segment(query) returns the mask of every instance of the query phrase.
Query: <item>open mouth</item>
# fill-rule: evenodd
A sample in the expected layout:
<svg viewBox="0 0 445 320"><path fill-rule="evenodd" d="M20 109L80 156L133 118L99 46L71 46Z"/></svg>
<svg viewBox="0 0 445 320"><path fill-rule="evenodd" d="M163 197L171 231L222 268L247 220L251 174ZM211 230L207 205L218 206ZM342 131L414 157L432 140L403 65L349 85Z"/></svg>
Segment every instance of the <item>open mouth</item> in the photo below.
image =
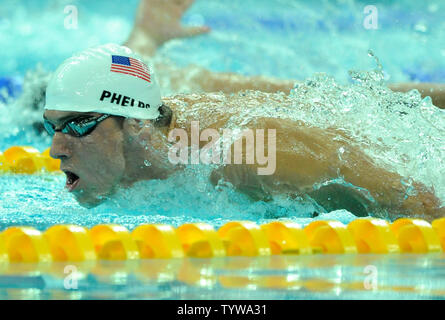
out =
<svg viewBox="0 0 445 320"><path fill-rule="evenodd" d="M73 191L75 189L79 182L79 176L78 176L74 173L70 171L64 171L64 172L66 175L66 183L65 187L67 188L69 192Z"/></svg>

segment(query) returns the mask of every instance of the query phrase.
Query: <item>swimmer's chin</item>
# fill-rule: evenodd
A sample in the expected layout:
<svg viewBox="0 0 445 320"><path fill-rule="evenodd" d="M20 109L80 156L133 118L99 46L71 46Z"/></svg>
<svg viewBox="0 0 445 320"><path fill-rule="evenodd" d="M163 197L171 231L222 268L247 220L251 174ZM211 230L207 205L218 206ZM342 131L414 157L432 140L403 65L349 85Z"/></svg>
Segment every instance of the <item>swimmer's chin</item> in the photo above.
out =
<svg viewBox="0 0 445 320"><path fill-rule="evenodd" d="M106 201L106 198L100 198L88 199L76 198L76 200L80 206L81 206L87 209L91 209L96 207Z"/></svg>
<svg viewBox="0 0 445 320"><path fill-rule="evenodd" d="M116 186L107 192L103 193L99 194L101 195L82 192L83 193L75 193L73 194L75 198L79 205L87 209L91 209L96 207L115 198L115 197L119 190L130 188L121 184Z"/></svg>

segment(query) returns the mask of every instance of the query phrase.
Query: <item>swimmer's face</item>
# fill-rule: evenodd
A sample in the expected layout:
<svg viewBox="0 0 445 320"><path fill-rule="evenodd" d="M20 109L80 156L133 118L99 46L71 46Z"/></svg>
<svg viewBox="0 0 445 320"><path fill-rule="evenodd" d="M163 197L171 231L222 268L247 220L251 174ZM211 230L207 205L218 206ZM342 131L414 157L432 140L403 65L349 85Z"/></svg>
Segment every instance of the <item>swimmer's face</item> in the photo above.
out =
<svg viewBox="0 0 445 320"><path fill-rule="evenodd" d="M93 207L97 205L107 196L113 193L115 189L124 176L125 170L125 163L123 145L123 131L119 123L119 119L115 117L109 117L97 125L91 133L81 137L76 137L57 131L52 138L52 143L50 153L51 157L61 160L61 169L67 175L66 187L76 198L81 205L87 207ZM46 110L44 116L47 120L55 126L56 130L63 128L67 121L82 118L93 119L98 118L102 114L94 113L83 113Z"/></svg>

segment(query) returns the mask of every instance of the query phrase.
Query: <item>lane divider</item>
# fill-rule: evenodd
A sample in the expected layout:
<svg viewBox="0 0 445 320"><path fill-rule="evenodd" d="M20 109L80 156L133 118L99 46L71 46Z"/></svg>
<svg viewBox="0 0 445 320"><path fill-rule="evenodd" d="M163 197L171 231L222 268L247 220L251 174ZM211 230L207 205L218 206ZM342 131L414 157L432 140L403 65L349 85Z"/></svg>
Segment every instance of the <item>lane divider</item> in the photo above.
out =
<svg viewBox="0 0 445 320"><path fill-rule="evenodd" d="M337 221L314 221L307 226L304 230L309 241L310 246L317 252L326 253L333 253L337 254L346 253L357 253L357 247L353 237L345 225Z"/></svg>
<svg viewBox="0 0 445 320"><path fill-rule="evenodd" d="M401 218L392 223L376 218L359 218L346 225L336 221L315 221L303 228L296 223L288 221L276 221L261 225L248 221L236 221L227 223L216 231L211 225L204 223L189 223L176 228L170 225L156 224L146 224L138 226L131 232L121 225L113 224L100 224L89 229L74 225L60 225L52 226L43 233L32 227L10 227L0 233L0 264L21 262L42 263L66 261L79 262L102 260L117 260L124 261L144 259L165 259L191 257L198 258L209 258L231 256L246 256L250 257L276 255L337 254L354 254L441 253L445 251L445 218L437 219L431 223L419 219Z"/></svg>
<svg viewBox="0 0 445 320"><path fill-rule="evenodd" d="M41 232L31 227L10 227L1 233L0 241L2 241L4 249L7 254L9 262L14 263L43 263L52 261L52 256L50 252L48 244L45 240Z"/></svg>
<svg viewBox="0 0 445 320"><path fill-rule="evenodd" d="M10 165L8 161L6 159L3 153L1 151L0 154L0 173L6 173L11 171Z"/></svg>
<svg viewBox="0 0 445 320"><path fill-rule="evenodd" d="M223 241L226 251L226 256L266 256L271 254L271 251L268 240L263 231L258 225L253 222L247 221L243 221L239 222L230 222L221 227L218 231L218 235Z"/></svg>
<svg viewBox="0 0 445 320"><path fill-rule="evenodd" d="M441 244L442 249L445 253L445 217L443 218L437 219L432 222L432 226L434 229L439 238L439 240Z"/></svg>
<svg viewBox="0 0 445 320"><path fill-rule="evenodd" d="M134 229L132 233L132 239L136 242L140 255L140 259L159 258L182 258L184 255L179 239L173 227L169 225L154 224L152 225L141 225Z"/></svg>
<svg viewBox="0 0 445 320"><path fill-rule="evenodd" d="M71 261L76 262L87 261L96 259L96 253L94 249L92 240L88 233L87 229L83 227L74 225L57 225L51 227L44 232L44 236L49 246L52 257L54 261Z"/></svg>
<svg viewBox="0 0 445 320"><path fill-rule="evenodd" d="M348 224L348 229L353 237L359 253L399 253L400 251L396 236L391 230L390 225L387 221L380 219L356 219Z"/></svg>
<svg viewBox="0 0 445 320"><path fill-rule="evenodd" d="M418 219L403 218L397 220L391 225L391 229L397 238L401 252L408 253L417 253L440 252L442 251L438 234L436 233L431 224L426 221Z"/></svg>
<svg viewBox="0 0 445 320"><path fill-rule="evenodd" d="M51 172L58 172L60 169L60 160L52 158L49 156L50 147L41 153L35 148L27 146L13 146L3 152L0 152L0 173L27 174L32 174L44 171Z"/></svg>
<svg viewBox="0 0 445 320"><path fill-rule="evenodd" d="M107 225L97 225L92 228L89 233L98 259L105 260L132 260L139 259L140 255L137 245L130 233L125 227L114 224L109 224Z"/></svg>
<svg viewBox="0 0 445 320"><path fill-rule="evenodd" d="M225 256L226 254L222 239L219 238L217 233L211 225L204 223L192 223L188 224L185 224L177 228L176 232L180 240L185 255L192 257L204 258L219 257Z"/></svg>
<svg viewBox="0 0 445 320"><path fill-rule="evenodd" d="M265 232L267 238L271 249L271 253L275 255L280 254L312 254L312 249L302 227L298 223L293 222L276 221L261 225L261 229Z"/></svg>

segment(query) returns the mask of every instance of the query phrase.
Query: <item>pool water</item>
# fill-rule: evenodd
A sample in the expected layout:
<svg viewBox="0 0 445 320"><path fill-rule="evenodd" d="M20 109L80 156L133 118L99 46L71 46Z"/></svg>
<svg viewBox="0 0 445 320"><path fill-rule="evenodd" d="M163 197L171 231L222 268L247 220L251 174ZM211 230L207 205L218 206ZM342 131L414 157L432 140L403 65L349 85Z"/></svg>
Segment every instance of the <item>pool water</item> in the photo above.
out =
<svg viewBox="0 0 445 320"><path fill-rule="evenodd" d="M395 255L370 255L341 255L275 256L254 258L244 257L201 259L195 258L142 260L138 262L117 262L105 261L95 264L72 264L54 263L50 266L20 265L10 265L10 272L3 271L0 277L0 299L188 299L192 300L205 299L227 300L236 299L278 299L282 300L309 299L444 299L445 291L445 258L443 254L417 255L413 254Z"/></svg>
<svg viewBox="0 0 445 320"><path fill-rule="evenodd" d="M173 40L161 48L154 59L170 62L180 67L191 63L217 71L230 71L250 75L259 74L283 78L305 80L306 85L297 87L291 95L292 103L281 113L265 103L264 108L278 116L301 121L322 128L339 127L353 137L359 146L380 165L404 176L408 185L414 180L433 188L440 199L445 202L445 113L415 91L404 94L390 92L384 83L406 81L445 82L444 3L440 1L416 2L406 1L374 2L379 11L379 30L368 30L363 27L365 1L267 1L249 0L231 3L214 0L195 2L183 19L184 24L208 24L212 29L211 34L190 39ZM265 261L246 258L218 261L184 260L170 266L166 277L163 268L170 262L143 261L154 266L146 269L161 270L159 274L139 276L138 271L110 263L98 271L89 269L79 283L81 289L73 292L62 289L61 272L47 269L37 273L4 274L0 278L0 298L183 298L195 299L206 298L294 299L305 298L444 298L443 255L405 256L358 256L275 257ZM346 224L357 217L345 210L325 212L314 202L292 200L283 195L268 202L254 202L230 188L215 189L208 181L209 167L192 165L182 174L163 181L149 181L140 183L130 190L122 190L114 197L94 209L83 209L63 187L66 177L56 174L0 175L0 230L17 225L30 225L42 231L55 224L75 224L89 227L101 223L117 223L132 229L141 223L164 223L178 226L187 222L207 222L217 227L234 220L253 220L259 224L278 219L294 220L304 226L315 220L338 220ZM36 89L62 61L72 54L90 46L108 42L122 43L130 31L137 1L60 1L42 0L19 5L14 0L4 0L0 6L0 41L7 49L0 52L1 97L0 102L0 152L14 145L31 145L42 151L50 146L50 138L33 130L33 123L41 119L41 111L24 108L36 93ZM79 8L79 25L77 30L65 30L63 9L68 3ZM377 264L380 275L377 289L363 290L364 267ZM190 281L179 276L184 265L191 266L191 276L202 269L211 273L214 280ZM220 277L233 271L232 277L248 278L228 288ZM163 90L164 96L177 93L167 86ZM275 282L282 283L282 287L273 288ZM276 282L267 276L278 277Z"/></svg>
<svg viewBox="0 0 445 320"><path fill-rule="evenodd" d="M169 42L160 50L159 55L180 65L192 63L203 66L215 71L233 71L245 74L260 74L295 79L304 79L316 72L326 72L341 81L349 81L347 70L354 68L368 68L372 63L366 56L367 49L373 49L384 64L386 75L393 82L416 80L427 82L445 82L444 9L445 4L439 0L433 0L421 2L405 0L399 1L373 1L378 11L378 30L365 29L363 24L366 16L364 9L369 3L365 1L351 1L253 0L226 2L215 0L197 0L183 18L184 23L191 25L209 25L213 31L208 35L191 39L180 39ZM18 5L15 0L3 0L0 9L0 42L9 48L1 52L0 76L20 76L40 63L48 70L54 70L67 57L90 46L111 42L122 43L130 32L138 0L121 1L51 0L39 0ZM65 17L64 8L68 4L78 7L78 29L68 30L63 27Z"/></svg>

